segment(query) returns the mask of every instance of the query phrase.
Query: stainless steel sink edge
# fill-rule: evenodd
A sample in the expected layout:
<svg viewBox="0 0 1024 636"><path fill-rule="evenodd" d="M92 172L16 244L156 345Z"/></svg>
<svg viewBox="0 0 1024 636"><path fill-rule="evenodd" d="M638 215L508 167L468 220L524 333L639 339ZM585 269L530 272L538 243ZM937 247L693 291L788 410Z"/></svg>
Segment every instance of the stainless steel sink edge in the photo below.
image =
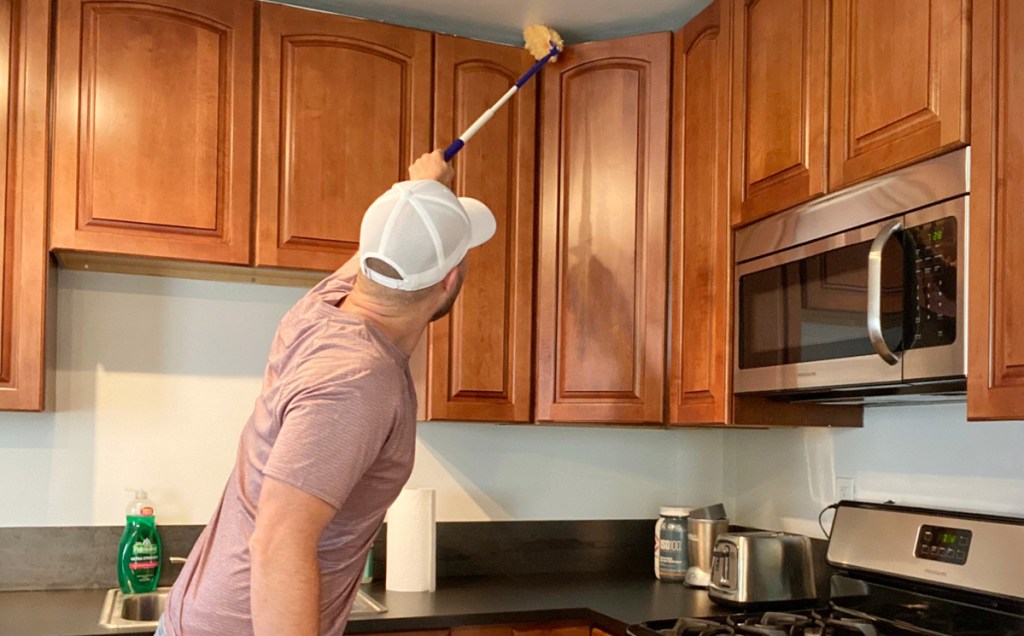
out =
<svg viewBox="0 0 1024 636"><path fill-rule="evenodd" d="M155 629L158 623L159 613L151 620L134 620L123 617L126 598L135 601L148 598L155 598L156 605L162 609L171 588L167 587L161 587L151 593L126 595L118 588L114 588L107 591L99 620L99 626L112 630L146 628L151 627Z"/></svg>
<svg viewBox="0 0 1024 636"><path fill-rule="evenodd" d="M171 587L160 587L153 593L124 595L118 587L108 590L105 596L98 624L102 627L113 631L144 628L157 628L159 613L151 620L135 620L124 617L126 600L130 602L148 601L151 597L155 605L162 611ZM387 608L367 594L364 590L360 589L353 605L351 616L363 616L387 612Z"/></svg>

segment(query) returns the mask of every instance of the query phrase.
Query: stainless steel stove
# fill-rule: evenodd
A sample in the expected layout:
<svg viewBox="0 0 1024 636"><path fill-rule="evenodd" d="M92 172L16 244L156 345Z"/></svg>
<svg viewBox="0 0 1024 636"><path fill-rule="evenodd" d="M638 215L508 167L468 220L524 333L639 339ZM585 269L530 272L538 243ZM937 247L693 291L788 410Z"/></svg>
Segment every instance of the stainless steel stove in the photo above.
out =
<svg viewBox="0 0 1024 636"><path fill-rule="evenodd" d="M737 634L753 634L769 636L866 634L876 636L924 634L935 636L1024 636L1024 518L845 501L838 504L826 560L838 573L831 578L831 593L827 605L790 611L762 611L703 618L654 620L628 627L631 636L671 636Z"/></svg>

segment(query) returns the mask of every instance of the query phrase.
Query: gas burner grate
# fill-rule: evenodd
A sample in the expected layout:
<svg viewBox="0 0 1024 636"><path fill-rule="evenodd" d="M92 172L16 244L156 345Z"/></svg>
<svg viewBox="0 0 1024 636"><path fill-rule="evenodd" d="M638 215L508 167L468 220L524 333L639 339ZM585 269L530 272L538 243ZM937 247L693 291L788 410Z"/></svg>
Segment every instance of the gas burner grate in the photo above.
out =
<svg viewBox="0 0 1024 636"><path fill-rule="evenodd" d="M814 636L822 634L821 623L814 615L777 612L765 612L764 614L747 618L731 616L726 619L727 624L734 628L736 634L747 634L761 636L781 636L808 635Z"/></svg>
<svg viewBox="0 0 1024 636"><path fill-rule="evenodd" d="M732 628L713 619L708 619L688 618L684 617L677 620L674 626L669 629L659 630L663 636L705 636L728 635L737 633Z"/></svg>

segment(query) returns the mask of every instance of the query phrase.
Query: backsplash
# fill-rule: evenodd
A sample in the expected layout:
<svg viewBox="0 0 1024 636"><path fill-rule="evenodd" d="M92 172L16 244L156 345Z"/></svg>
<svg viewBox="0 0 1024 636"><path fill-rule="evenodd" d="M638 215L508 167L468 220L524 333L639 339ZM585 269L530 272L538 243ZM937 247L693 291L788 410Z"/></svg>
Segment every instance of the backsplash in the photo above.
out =
<svg viewBox="0 0 1024 636"><path fill-rule="evenodd" d="M655 520L612 520L606 521L463 522L441 523L437 526L437 577L560 573L611 573L624 576L652 576L652 542ZM117 587L116 555L123 527L115 526L0 528L0 591L95 588ZM171 585L180 570L180 565L169 563L169 556L187 556L203 527L199 525L166 525L159 527L164 557L159 585ZM380 580L386 571L386 528L380 532L374 545L374 571Z"/></svg>
<svg viewBox="0 0 1024 636"><path fill-rule="evenodd" d="M117 558L119 543L124 528L116 526L86 526L82 527L46 527L0 528L0 591L59 589L102 588L118 587ZM174 581L181 566L168 562L171 556L186 556L202 530L202 526L163 526L159 528L162 546L162 560L160 585L167 585Z"/></svg>

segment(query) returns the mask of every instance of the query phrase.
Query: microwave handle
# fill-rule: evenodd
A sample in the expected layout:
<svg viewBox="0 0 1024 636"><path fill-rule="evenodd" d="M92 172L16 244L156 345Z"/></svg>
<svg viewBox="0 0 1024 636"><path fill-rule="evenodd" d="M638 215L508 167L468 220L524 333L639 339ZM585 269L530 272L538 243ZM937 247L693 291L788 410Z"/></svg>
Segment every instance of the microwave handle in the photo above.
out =
<svg viewBox="0 0 1024 636"><path fill-rule="evenodd" d="M882 254L885 246L895 233L902 229L902 222L896 219L884 226L874 240L870 248L868 260L867 311L867 327L870 340L876 353L891 366L899 363L899 357L888 346L884 339L881 326L881 296Z"/></svg>

